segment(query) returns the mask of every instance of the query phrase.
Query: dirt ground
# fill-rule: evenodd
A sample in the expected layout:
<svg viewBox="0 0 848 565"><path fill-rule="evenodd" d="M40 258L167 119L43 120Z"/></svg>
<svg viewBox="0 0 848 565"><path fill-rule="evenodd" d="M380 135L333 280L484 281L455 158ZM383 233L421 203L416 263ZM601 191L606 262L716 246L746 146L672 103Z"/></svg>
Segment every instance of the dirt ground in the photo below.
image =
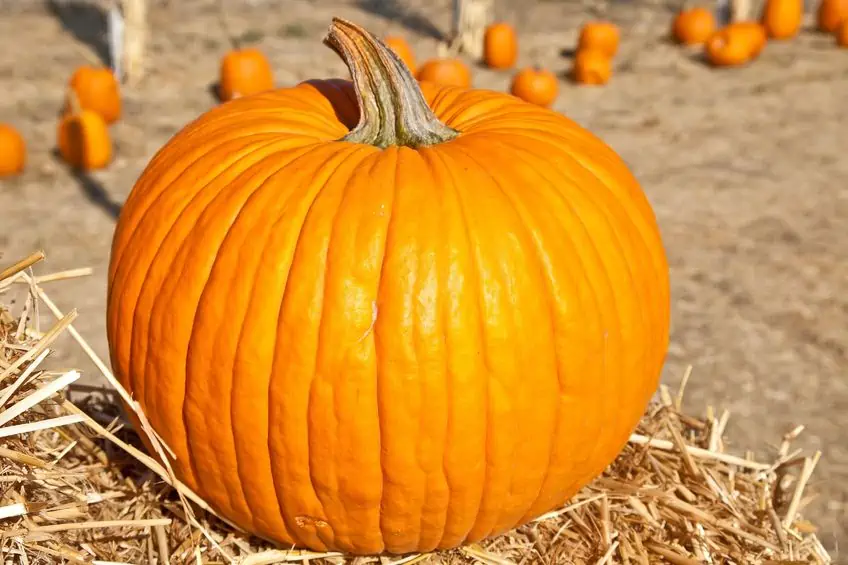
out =
<svg viewBox="0 0 848 565"><path fill-rule="evenodd" d="M564 80L556 108L598 134L622 154L640 179L658 215L669 255L673 288L673 333L664 380L675 388L688 364L695 366L685 404L700 414L708 404L732 411L728 435L733 449L769 450L796 424L806 425L800 446L824 452L810 491L818 494L806 512L819 526L824 544L841 562L848 537L848 271L848 50L836 50L831 39L806 29L796 41L769 44L761 58L746 69L710 70L694 53L669 44L664 38L671 16L669 6L639 0L610 5L606 16L623 26L623 41L613 81L606 88L577 87ZM216 0L151 1L151 53L147 78L125 91L125 117L112 128L117 156L109 168L85 178L72 175L54 158L56 116L70 72L103 51L102 14L89 4L62 2L57 6L27 0L0 4L0 120L21 128L30 147L30 167L22 177L0 183L0 265L42 248L49 258L39 273L84 266L94 269L90 277L48 285L47 291L63 310L79 309L78 329L105 359L104 314L105 279L115 215L149 157L180 127L215 104L209 90L227 43L219 28ZM227 5L231 28L269 54L280 86L313 77L348 76L342 62L320 42L332 15L350 18L378 33L397 32L408 36L420 59L435 55L438 34L449 27L449 1L230 0ZM590 16L585 6L560 0L502 0L497 15L517 22L521 36L520 65L537 63L565 73L579 24ZM60 344L54 362L83 369L94 383L96 370L70 342ZM510 75L474 68L475 87L507 89Z"/></svg>

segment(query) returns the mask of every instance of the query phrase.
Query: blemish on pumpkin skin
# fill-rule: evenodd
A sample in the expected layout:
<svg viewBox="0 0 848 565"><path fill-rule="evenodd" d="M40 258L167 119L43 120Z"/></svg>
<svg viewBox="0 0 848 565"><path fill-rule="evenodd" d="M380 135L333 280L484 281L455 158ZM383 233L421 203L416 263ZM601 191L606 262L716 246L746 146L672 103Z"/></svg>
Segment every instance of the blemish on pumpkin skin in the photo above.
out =
<svg viewBox="0 0 848 565"><path fill-rule="evenodd" d="M295 523L298 527L303 528L315 527L316 528L325 528L329 526L328 522L320 519L309 516L296 516L295 519Z"/></svg>
<svg viewBox="0 0 848 565"><path fill-rule="evenodd" d="M375 325L377 319L378 313L378 309L376 301L372 302L372 318L371 322L369 326L361 337L357 341L357 343L360 343L370 335Z"/></svg>

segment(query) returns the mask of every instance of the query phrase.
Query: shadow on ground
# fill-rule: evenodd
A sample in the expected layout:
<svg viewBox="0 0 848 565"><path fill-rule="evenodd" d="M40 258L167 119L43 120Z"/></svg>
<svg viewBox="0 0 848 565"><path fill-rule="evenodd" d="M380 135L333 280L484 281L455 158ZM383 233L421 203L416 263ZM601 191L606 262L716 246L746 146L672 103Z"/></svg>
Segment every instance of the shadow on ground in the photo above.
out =
<svg viewBox="0 0 848 565"><path fill-rule="evenodd" d="M447 34L438 28L430 19L418 12L403 5L397 0L356 0L355 4L362 10L398 23L413 32L439 40L445 40Z"/></svg>
<svg viewBox="0 0 848 565"><path fill-rule="evenodd" d="M77 0L48 0L46 4L49 10L60 22L64 28L72 34L79 41L88 45L96 53L102 64L109 66L109 54L107 30L107 14L103 9L93 3Z"/></svg>
<svg viewBox="0 0 848 565"><path fill-rule="evenodd" d="M93 204L102 210L115 220L119 217L122 208L122 204L115 201L101 183L84 171L68 168L68 172L77 183L84 196ZM53 149L53 154L55 158L61 160L57 149Z"/></svg>

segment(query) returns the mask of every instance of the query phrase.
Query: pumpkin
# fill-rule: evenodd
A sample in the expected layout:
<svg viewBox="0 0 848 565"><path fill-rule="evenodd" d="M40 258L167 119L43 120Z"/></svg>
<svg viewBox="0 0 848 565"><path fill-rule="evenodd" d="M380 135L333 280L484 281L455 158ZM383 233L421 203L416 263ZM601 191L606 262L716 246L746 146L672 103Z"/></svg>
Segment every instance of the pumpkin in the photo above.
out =
<svg viewBox="0 0 848 565"><path fill-rule="evenodd" d="M738 66L746 64L758 56L766 42L766 32L762 26L754 22L734 22L719 30L710 37L705 44L705 56L708 62L714 66Z"/></svg>
<svg viewBox="0 0 848 565"><path fill-rule="evenodd" d="M230 51L222 58L220 68L220 76L218 90L221 101L228 101L238 97L251 95L274 89L273 73L270 64L265 56L258 48L239 48Z"/></svg>
<svg viewBox="0 0 848 565"><path fill-rule="evenodd" d="M548 107L555 101L559 90L559 83L555 74L550 71L536 67L529 67L521 70L513 77L510 89L511 94L527 102L541 106Z"/></svg>
<svg viewBox="0 0 848 565"><path fill-rule="evenodd" d="M507 69L511 68L515 65L518 54L518 42L516 33L513 27L506 23L502 22L497 22L486 27L484 34L484 49L483 60L488 67L495 69Z"/></svg>
<svg viewBox="0 0 848 565"><path fill-rule="evenodd" d="M417 79L420 81L426 81L445 86L456 86L466 88L470 88L472 79L470 69L460 60L456 58L437 58L426 61L419 69L417 73Z"/></svg>
<svg viewBox="0 0 848 565"><path fill-rule="evenodd" d="M848 20L844 20L838 27L835 33L835 38L836 42L839 47L848 47Z"/></svg>
<svg viewBox="0 0 848 565"><path fill-rule="evenodd" d="M611 58L615 56L618 50L620 38L620 33L618 28L614 23L603 21L587 22L581 29L578 39L577 51L592 49L604 53Z"/></svg>
<svg viewBox="0 0 848 565"><path fill-rule="evenodd" d="M768 37L779 40L783 40L791 38L797 35L801 25L804 11L804 0L766 0L763 8L762 19L762 24L766 31Z"/></svg>
<svg viewBox="0 0 848 565"><path fill-rule="evenodd" d="M83 109L72 92L68 96L70 107L61 117L57 129L57 144L60 155L65 162L75 169L84 170L91 170L103 168L111 161L112 153L112 146L107 124L100 114L91 110Z"/></svg>
<svg viewBox="0 0 848 565"><path fill-rule="evenodd" d="M670 301L668 264L653 210L627 165L608 145L565 116L498 92L418 83L383 43L357 25L335 18L325 41L346 62L353 80L315 80L217 106L186 126L155 154L130 192L116 226L108 269L107 334L114 373L172 452L175 475L229 521L261 537L286 545L354 554L401 553L454 547L504 532L562 504L609 465L624 446L657 387L668 341Z"/></svg>
<svg viewBox="0 0 848 565"><path fill-rule="evenodd" d="M110 68L89 66L82 66L76 69L69 80L67 93L75 95L79 105L82 109L97 112L109 125L121 117L122 104L119 83ZM69 101L66 96L65 111L69 108Z"/></svg>
<svg viewBox="0 0 848 565"><path fill-rule="evenodd" d="M818 7L816 16L819 30L826 33L832 33L836 32L842 22L848 20L848 0L821 0Z"/></svg>
<svg viewBox="0 0 848 565"><path fill-rule="evenodd" d="M698 45L702 44L715 32L716 26L713 12L703 7L695 7L688 9L679 11L675 17L672 24L672 34L676 41L685 45Z"/></svg>
<svg viewBox="0 0 848 565"><path fill-rule="evenodd" d="M612 72L612 63L607 54L596 49L585 49L578 51L574 59L571 76L576 83L587 85L604 85L610 80Z"/></svg>
<svg viewBox="0 0 848 565"><path fill-rule="evenodd" d="M403 37L397 36L386 36L383 41L404 63L409 68L412 73L415 73L416 67L415 57L412 49Z"/></svg>
<svg viewBox="0 0 848 565"><path fill-rule="evenodd" d="M7 124L0 123L0 177L19 175L25 168L27 159L26 146L24 139L17 129Z"/></svg>

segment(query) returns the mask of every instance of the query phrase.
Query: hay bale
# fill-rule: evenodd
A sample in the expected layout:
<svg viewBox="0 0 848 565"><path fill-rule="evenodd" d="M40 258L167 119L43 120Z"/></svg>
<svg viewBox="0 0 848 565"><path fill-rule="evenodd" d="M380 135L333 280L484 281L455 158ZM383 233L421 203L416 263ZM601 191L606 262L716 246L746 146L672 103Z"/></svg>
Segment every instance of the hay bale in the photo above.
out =
<svg viewBox="0 0 848 565"><path fill-rule="evenodd" d="M801 517L806 487L821 453L806 457L790 446L803 427L788 432L770 463L725 453L722 438L729 413L696 417L681 410L684 384L674 398L665 387L618 458L601 476L564 506L508 534L449 552L393 558L356 558L271 547L228 526L164 467L141 450L136 431L129 429L117 405L120 397L135 405L72 325L76 312L63 314L40 286L89 273L86 269L36 276L31 268L45 256L37 253L0 271L0 444L2 496L0 504L6 563L238 563L250 565L290 562L349 564L473 563L642 564L661 562L677 564L720 563L832 563L810 524ZM82 346L114 388L73 403L62 392L80 376L76 371L58 373L42 368L57 337L67 332ZM22 308L16 314L2 304L3 294L17 288L27 292ZM39 311L47 308L58 321L44 333L38 327ZM143 428L159 451L165 450L141 414Z"/></svg>

